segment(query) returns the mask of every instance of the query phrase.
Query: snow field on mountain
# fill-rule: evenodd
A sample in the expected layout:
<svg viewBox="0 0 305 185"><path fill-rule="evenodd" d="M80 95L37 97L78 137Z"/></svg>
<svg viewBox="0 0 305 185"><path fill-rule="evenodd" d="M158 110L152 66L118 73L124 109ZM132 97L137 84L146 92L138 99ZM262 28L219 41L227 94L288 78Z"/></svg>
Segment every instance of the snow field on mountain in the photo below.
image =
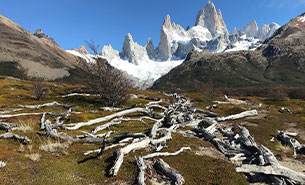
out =
<svg viewBox="0 0 305 185"><path fill-rule="evenodd" d="M184 60L172 60L160 62L158 62L150 60L143 62L142 62L137 65L131 63L126 60L125 60L117 58L109 61L110 65L111 65L116 68L126 72L131 75L138 78L143 81L152 80L154 81L166 74L172 69L177 66L181 64Z"/></svg>

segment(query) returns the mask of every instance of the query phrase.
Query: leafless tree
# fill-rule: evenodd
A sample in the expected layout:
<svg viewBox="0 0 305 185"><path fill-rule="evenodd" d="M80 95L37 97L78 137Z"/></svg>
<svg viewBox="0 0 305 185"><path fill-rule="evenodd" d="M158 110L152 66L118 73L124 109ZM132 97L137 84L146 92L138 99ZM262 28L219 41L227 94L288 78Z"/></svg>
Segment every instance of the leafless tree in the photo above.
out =
<svg viewBox="0 0 305 185"><path fill-rule="evenodd" d="M19 63L17 66L18 74L17 72L17 77L23 80L28 80L29 79L28 72L29 74L29 70L21 65Z"/></svg>
<svg viewBox="0 0 305 185"><path fill-rule="evenodd" d="M86 42L88 46L92 51L95 55L95 61L91 62L82 60L79 65L89 74L84 76L82 82L83 80L83 84L87 89L87 91L93 94L99 95L102 104L108 106L116 106L120 104L126 100L128 96L128 89L130 88L130 84L128 80L124 77L122 72L116 69L110 65L106 59L102 58L97 55L98 51L98 45L95 45L94 42Z"/></svg>
<svg viewBox="0 0 305 185"><path fill-rule="evenodd" d="M47 86L45 84L44 79L36 76L35 76L31 78L32 83L32 87L34 94L34 96L36 100L40 100L44 99L47 94L48 90Z"/></svg>
<svg viewBox="0 0 305 185"><path fill-rule="evenodd" d="M97 56L98 54L98 50L100 45L99 44L95 44L94 41L91 40L90 42L86 41L85 42L87 46L93 53L93 54Z"/></svg>
<svg viewBox="0 0 305 185"><path fill-rule="evenodd" d="M204 92L207 96L210 101L214 101L215 93L215 89L212 81L210 79L208 82L203 84L203 88Z"/></svg>
<svg viewBox="0 0 305 185"><path fill-rule="evenodd" d="M214 101L215 96L217 92L217 90L214 86L212 80L206 81L208 82L203 82L198 80L194 80L193 82L195 90L199 92L203 92L203 94L205 94L209 101Z"/></svg>

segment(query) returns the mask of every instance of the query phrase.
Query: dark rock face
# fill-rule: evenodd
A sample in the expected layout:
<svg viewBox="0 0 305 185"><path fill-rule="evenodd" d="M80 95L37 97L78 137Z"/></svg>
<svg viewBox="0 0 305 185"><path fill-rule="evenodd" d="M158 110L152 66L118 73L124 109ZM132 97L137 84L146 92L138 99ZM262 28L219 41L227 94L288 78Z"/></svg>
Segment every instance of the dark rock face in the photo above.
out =
<svg viewBox="0 0 305 185"><path fill-rule="evenodd" d="M44 33L43 32L41 29L37 29L33 35L39 38L44 38L48 40L52 43L57 45L57 44L54 39Z"/></svg>
<svg viewBox="0 0 305 185"><path fill-rule="evenodd" d="M305 14L304 14L293 19L288 23L276 31L274 35L265 41L262 46L255 51L242 51L214 54L203 52L198 53L194 52L188 56L186 60L182 65L178 66L172 70L166 75L156 81L152 88L157 90L176 89L178 88L190 91L194 90L203 83L208 82L210 79L216 87L236 87L259 86L275 86L279 85L294 86L305 86Z"/></svg>

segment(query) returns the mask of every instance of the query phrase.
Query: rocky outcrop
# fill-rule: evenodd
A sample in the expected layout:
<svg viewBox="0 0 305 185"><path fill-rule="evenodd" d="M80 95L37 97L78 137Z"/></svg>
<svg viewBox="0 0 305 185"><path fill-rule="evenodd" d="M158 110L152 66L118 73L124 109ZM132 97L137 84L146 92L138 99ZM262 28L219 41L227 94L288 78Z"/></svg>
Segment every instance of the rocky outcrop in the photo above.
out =
<svg viewBox="0 0 305 185"><path fill-rule="evenodd" d="M258 38L263 41L266 40L266 39L271 37L275 32L275 31L279 29L281 27L276 23L272 23L270 24L263 24L262 28L258 31L257 38Z"/></svg>
<svg viewBox="0 0 305 185"><path fill-rule="evenodd" d="M81 47L74 50L76 51L83 54L89 54L88 50L84 47L86 46L81 45L83 46L79 46Z"/></svg>
<svg viewBox="0 0 305 185"><path fill-rule="evenodd" d="M214 38L219 36L222 35L228 35L228 31L225 24L220 10L218 11L217 12L215 6L212 1L209 0L207 4L198 12L196 20L196 26L201 26L207 28Z"/></svg>
<svg viewBox="0 0 305 185"><path fill-rule="evenodd" d="M133 39L130 33L128 33L128 34L125 38L125 39L122 51L120 54L120 57L124 59L128 59L129 62L133 64L137 65L141 62L144 62L148 60L147 52L145 48L142 46L133 41Z"/></svg>
<svg viewBox="0 0 305 185"><path fill-rule="evenodd" d="M257 24L255 20L254 20L249 23L247 23L245 27L241 30L240 29L240 34L241 36L245 34L247 34L247 36L252 37L256 37L258 33L259 29Z"/></svg>
<svg viewBox="0 0 305 185"><path fill-rule="evenodd" d="M171 58L172 56L171 48L172 42L172 34L171 36L172 31L172 27L170 17L171 16L167 15L164 20L163 24L161 28L160 35L160 42L158 48L158 49L160 56L160 60L167 60Z"/></svg>
<svg viewBox="0 0 305 185"><path fill-rule="evenodd" d="M52 43L57 45L57 44L54 39L44 33L43 33L42 29L37 29L33 35L39 38L43 38L51 42Z"/></svg>
<svg viewBox="0 0 305 185"><path fill-rule="evenodd" d="M105 45L102 50L100 54L102 56L109 60L118 59L120 58L119 53L119 51L118 51L114 49L113 49L111 45Z"/></svg>
<svg viewBox="0 0 305 185"><path fill-rule="evenodd" d="M143 47L146 49L148 57L152 60L156 60L157 59L159 54L158 55L158 50L155 48L151 39L152 38L149 38L145 46Z"/></svg>

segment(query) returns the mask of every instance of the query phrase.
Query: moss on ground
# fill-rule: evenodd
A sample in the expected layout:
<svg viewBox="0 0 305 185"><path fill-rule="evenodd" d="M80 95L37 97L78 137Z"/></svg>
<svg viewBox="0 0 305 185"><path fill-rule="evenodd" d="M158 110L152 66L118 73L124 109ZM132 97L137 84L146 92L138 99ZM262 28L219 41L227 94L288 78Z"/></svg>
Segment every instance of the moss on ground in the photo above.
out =
<svg viewBox="0 0 305 185"><path fill-rule="evenodd" d="M66 152L59 152L49 153L38 148L48 142L54 142L65 143L58 139L52 139L39 135L44 132L39 131L39 122L40 116L25 116L1 120L31 127L32 131L28 132L16 131L14 132L29 137L33 142L28 146L23 146L19 143L13 140L2 139L0 142L0 160L7 162L7 167L0 169L0 184L98 184L110 184L116 182L121 182L129 184L133 184L137 173L137 168L134 160L134 156L141 156L152 152L150 151L137 151L125 157L123 165L116 177L110 178L108 175L109 168L113 161L112 155L115 149L107 150L100 158L93 158L82 163L78 163L86 158L82 152L99 148L99 145L91 144L74 143L70 145ZM186 151L179 155L170 157L164 157L165 161L182 173L185 178L187 184L193 185L202 184L248 184L244 176L235 172L235 166L227 162L220 159L216 159L206 156L199 156L193 153L201 147L210 147L211 144L196 138L184 137L178 134L173 133L173 139L167 143L168 147L164 151L174 152L184 146L190 146L193 151ZM80 88L77 86L55 83L46 83L51 89L45 99L41 101L34 100L30 82L14 79L0 78L0 111L10 108L17 108L19 104L29 105L32 104L40 104L55 101L62 103L75 105L74 110L85 113L79 114L72 114L70 118L66 123L73 123L96 118L111 114L110 112L99 111L100 105L98 99L90 97L79 97L59 98L58 95L69 94L73 89ZM277 142L270 142L270 140L276 133L277 129L287 129L291 123L295 123L297 129L305 129L305 100L273 100L265 98L249 97L242 97L257 103L263 103L263 107L258 109L259 113L268 109L267 117L260 119L243 119L227 123L230 124L239 124L243 122L251 122L258 126L252 126L246 125L258 143L266 145L269 148L277 155L282 156L292 156L292 151L288 148L283 146ZM115 131L114 135L125 132L136 133L149 131L153 124L152 121L146 120L147 124L137 121L122 122L120 125L111 126L111 130ZM237 113L251 109L250 106L221 105L218 109L213 110L219 115L224 116ZM212 104L203 93L187 93L185 95L192 99L195 106L205 109L205 106ZM168 99L169 98L158 92L130 90L131 94L140 94L158 98ZM126 107L136 104L143 107L149 101L141 98L134 98L125 102L121 107ZM41 112L45 111L60 112L64 111L64 109L57 107L34 110L24 110L21 112ZM283 114L278 112L278 109L284 106L299 114ZM33 161L25 156L31 154L40 154L40 161ZM81 131L63 131L72 136L81 135ZM80 129L84 131L90 132L95 126L90 126ZM143 114L132 114L131 117L138 117ZM171 98L169 101L163 102L164 106L169 105ZM52 122L54 117L48 117ZM104 134L107 130L99 132ZM96 112L84 112L96 110ZM181 130L190 129L187 127Z"/></svg>

